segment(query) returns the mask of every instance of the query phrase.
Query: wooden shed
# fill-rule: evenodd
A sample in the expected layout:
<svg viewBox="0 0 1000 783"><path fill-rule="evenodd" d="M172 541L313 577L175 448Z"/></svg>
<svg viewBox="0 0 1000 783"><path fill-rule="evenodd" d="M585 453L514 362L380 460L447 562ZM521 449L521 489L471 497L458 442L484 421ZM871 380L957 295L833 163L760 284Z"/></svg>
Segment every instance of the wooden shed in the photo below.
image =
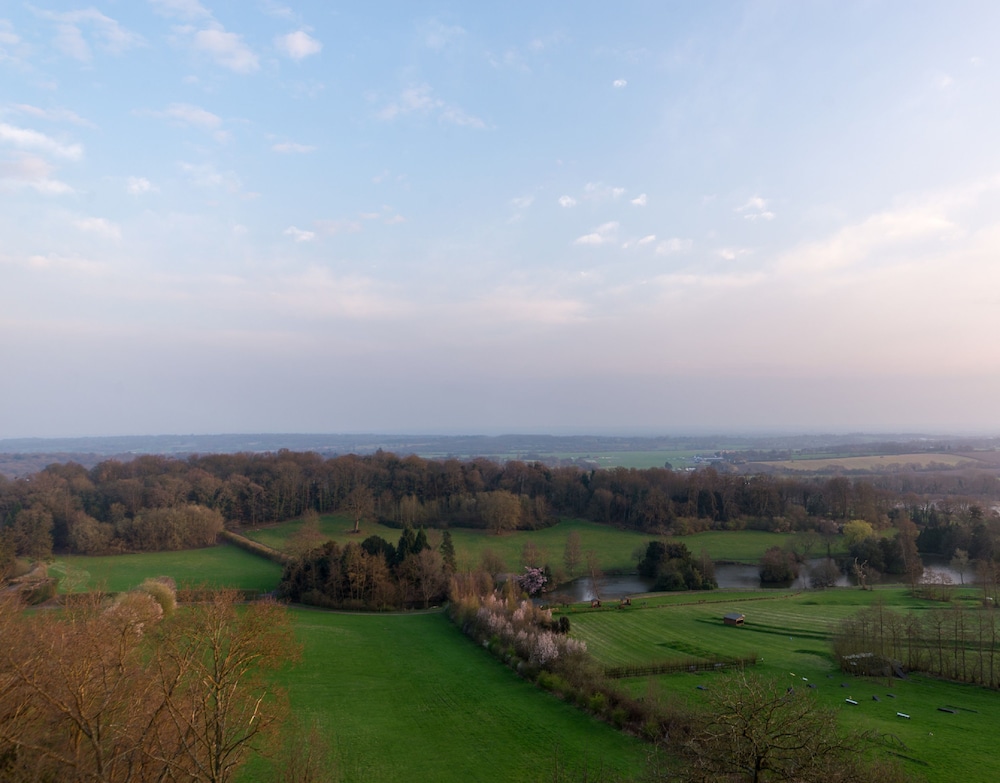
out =
<svg viewBox="0 0 1000 783"><path fill-rule="evenodd" d="M723 619L726 625L735 626L742 626L745 622L745 615L743 614L734 612L725 615Z"/></svg>

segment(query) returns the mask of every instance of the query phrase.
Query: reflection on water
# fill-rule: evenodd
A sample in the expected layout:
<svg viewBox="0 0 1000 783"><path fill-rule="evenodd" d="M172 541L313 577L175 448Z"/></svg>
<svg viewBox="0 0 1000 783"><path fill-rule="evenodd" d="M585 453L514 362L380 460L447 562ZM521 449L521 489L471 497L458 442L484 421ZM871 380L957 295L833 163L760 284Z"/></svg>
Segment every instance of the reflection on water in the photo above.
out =
<svg viewBox="0 0 1000 783"><path fill-rule="evenodd" d="M636 575L605 576L595 589L590 577L582 577L561 585L552 593L546 596L547 601L573 603L590 601L598 597L602 600L617 600L625 596L646 592L652 588L653 580L645 579ZM790 584L770 586L760 584L758 565L746 564L716 564L715 569L716 579L720 589L759 589L771 587L790 587L794 589L809 589L809 570L823 562L821 558L810 561L796 580ZM961 584L961 575L949 566L946 559L933 556L924 556L924 578L946 579L946 583ZM841 573L836 583L837 587L857 586L857 581L852 574ZM900 583L902 577L898 575L884 575L878 582L884 584ZM965 581L971 581L968 573Z"/></svg>

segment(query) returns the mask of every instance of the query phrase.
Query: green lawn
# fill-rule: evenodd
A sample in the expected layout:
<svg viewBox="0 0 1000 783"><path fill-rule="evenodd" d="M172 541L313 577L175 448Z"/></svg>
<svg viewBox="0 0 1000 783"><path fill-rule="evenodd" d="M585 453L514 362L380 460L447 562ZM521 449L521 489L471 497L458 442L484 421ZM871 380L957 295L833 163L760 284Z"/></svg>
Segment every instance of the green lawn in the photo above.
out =
<svg viewBox="0 0 1000 783"><path fill-rule="evenodd" d="M277 564L229 544L191 550L103 556L88 556L74 555L58 557L49 567L49 574L60 578L60 592L80 592L100 588L115 592L129 590L151 577L168 576L174 578L178 585L226 587L267 592L276 588L281 577L281 567Z"/></svg>
<svg viewBox="0 0 1000 783"><path fill-rule="evenodd" d="M525 682L461 634L441 613L400 615L356 615L294 609L295 630L304 647L302 662L282 675L294 711L308 723L314 717L320 724L346 781L373 783L404 781L466 782L473 781L551 781L556 764L579 771L569 779L584 780L581 770L615 772L638 773L645 756L645 746ZM251 767L244 777L246 781L268 780L266 772Z"/></svg>
<svg viewBox="0 0 1000 783"><path fill-rule="evenodd" d="M906 746L896 750L909 758L906 769L931 781L1000 779L1000 763L988 740L1000 729L1000 694L980 688L916 676L890 682L849 677L840 672L833 659L829 640L838 620L879 599L898 611L919 611L942 605L911 598L903 588L887 588L870 592L853 589L795 593L783 591L773 595L722 591L705 594L686 594L638 599L630 610L571 608L572 636L585 640L591 653L607 665L698 657L758 655L757 671L799 688L810 688L822 703L841 709L842 724L897 738ZM705 696L696 686L711 688L715 673L689 673L660 676L656 681L682 701L695 704ZM746 615L746 625L740 629L723 625L722 616L732 610ZM634 693L641 693L649 687L647 679L621 682ZM959 707L957 715L937 711L942 706ZM911 715L909 720L897 717L897 711ZM845 703L846 697L859 701L856 706Z"/></svg>

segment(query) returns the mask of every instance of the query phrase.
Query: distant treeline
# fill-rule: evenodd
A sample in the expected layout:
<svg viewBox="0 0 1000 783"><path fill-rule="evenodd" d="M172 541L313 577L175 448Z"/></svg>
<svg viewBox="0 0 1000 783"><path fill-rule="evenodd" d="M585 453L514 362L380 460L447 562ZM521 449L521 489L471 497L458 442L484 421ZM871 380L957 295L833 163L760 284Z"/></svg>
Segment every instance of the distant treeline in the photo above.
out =
<svg viewBox="0 0 1000 783"><path fill-rule="evenodd" d="M532 529L552 524L558 517L573 517L654 534L686 534L708 529L817 530L835 535L838 524L851 519L867 520L876 530L886 527L904 510L920 528L936 531L923 538L939 550L964 544L971 558L992 558L998 521L984 500L999 489L995 474L987 481L977 474L889 476L875 480L738 475L709 468L691 472L624 468L585 470L575 467L550 467L538 462L404 458L385 452L324 458L315 453L282 451L266 454L217 454L178 459L146 455L127 462L107 460L89 469L74 463L58 464L16 481L0 478L0 563L16 556L42 558L56 551L98 554L200 546L211 542L220 528L261 525L298 517L308 511L349 513L356 521L375 519L399 528L468 526L495 530ZM956 523L964 527L962 536L948 531Z"/></svg>

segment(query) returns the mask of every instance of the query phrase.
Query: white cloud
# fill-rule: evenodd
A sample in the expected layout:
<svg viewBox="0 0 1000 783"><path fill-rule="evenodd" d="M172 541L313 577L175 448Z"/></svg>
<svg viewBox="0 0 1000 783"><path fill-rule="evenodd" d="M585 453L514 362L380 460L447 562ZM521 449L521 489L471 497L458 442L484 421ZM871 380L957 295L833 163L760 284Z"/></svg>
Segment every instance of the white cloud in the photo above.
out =
<svg viewBox="0 0 1000 783"><path fill-rule="evenodd" d="M291 142L284 142L272 144L272 150L279 153L286 154L294 153L299 154L304 154L314 152L317 148L314 146Z"/></svg>
<svg viewBox="0 0 1000 783"><path fill-rule="evenodd" d="M461 126L483 129L487 126L480 118L467 114L464 110L448 104L441 99L434 96L429 85L422 84L403 90L398 99L385 106L378 114L381 119L390 121L402 116L413 113L431 116L437 116L440 120Z"/></svg>
<svg viewBox="0 0 1000 783"><path fill-rule="evenodd" d="M73 224L82 231L94 234L103 238L117 240L121 240L121 230L118 225L104 218L89 217L91 218L83 218L73 221Z"/></svg>
<svg viewBox="0 0 1000 783"><path fill-rule="evenodd" d="M525 209L531 206L535 199L533 195L526 195L526 196L511 198L511 204L517 209Z"/></svg>
<svg viewBox="0 0 1000 783"><path fill-rule="evenodd" d="M317 236L315 232L300 229L294 226L290 226L284 230L283 234L292 238L297 243L313 241Z"/></svg>
<svg viewBox="0 0 1000 783"><path fill-rule="evenodd" d="M660 242L657 246L655 252L659 255L670 255L687 252L692 248L693 243L691 239L683 239L674 237Z"/></svg>
<svg viewBox="0 0 1000 783"><path fill-rule="evenodd" d="M56 24L55 47L66 55L83 62L89 62L92 57L91 48L84 34L85 27L99 48L109 53L119 55L130 49L144 45L145 41L141 36L124 28L115 20L92 8L61 13L49 11L37 11L38 15Z"/></svg>
<svg viewBox="0 0 1000 783"><path fill-rule="evenodd" d="M613 81L612 86L616 89L624 89L627 85L627 81L624 79L617 79Z"/></svg>
<svg viewBox="0 0 1000 783"><path fill-rule="evenodd" d="M646 206L648 202L648 198L646 193L643 193L638 196L630 201L631 204L642 207Z"/></svg>
<svg viewBox="0 0 1000 783"><path fill-rule="evenodd" d="M744 248L733 248L728 247L719 249L716 253L716 255L726 261L733 261L742 256L750 254L751 250Z"/></svg>
<svg viewBox="0 0 1000 783"><path fill-rule="evenodd" d="M744 218L752 221L761 220L771 220L775 218L775 213L768 208L768 202L764 198L754 195L746 203L739 207L737 207L735 211L742 214Z"/></svg>
<svg viewBox="0 0 1000 783"><path fill-rule="evenodd" d="M648 235L639 239L636 244L639 246L643 246L651 243L656 241L656 235Z"/></svg>
<svg viewBox="0 0 1000 783"><path fill-rule="evenodd" d="M570 208L574 207L577 203L576 199L572 197L567 195L562 195L558 200L559 205L565 208Z"/></svg>
<svg viewBox="0 0 1000 783"><path fill-rule="evenodd" d="M126 187L126 191L129 195L136 196L151 192L155 192L158 190L147 178L131 176L127 178Z"/></svg>
<svg viewBox="0 0 1000 783"><path fill-rule="evenodd" d="M309 56L317 54L323 49L323 44L304 31L300 30L275 38L275 46L279 51L292 59L299 61Z"/></svg>
<svg viewBox="0 0 1000 783"><path fill-rule="evenodd" d="M172 18L191 19L191 20L200 18L211 17L211 13L197 0L149 0L150 3L159 14Z"/></svg>
<svg viewBox="0 0 1000 783"><path fill-rule="evenodd" d="M0 185L6 188L17 189L28 186L43 195L64 195L74 192L71 186L50 176L54 168L44 159L33 155L23 154L13 160L0 160Z"/></svg>
<svg viewBox="0 0 1000 783"><path fill-rule="evenodd" d="M41 119L60 122L66 122L85 127L92 128L96 127L93 123L81 117L71 110L60 108L46 109L26 104L15 104L11 106L11 110L18 113L25 114Z"/></svg>
<svg viewBox="0 0 1000 783"><path fill-rule="evenodd" d="M585 245L601 245L611 243L616 241L616 237L619 227L619 223L615 221L611 221L598 226L594 231L578 238L574 242L574 244Z"/></svg>
<svg viewBox="0 0 1000 783"><path fill-rule="evenodd" d="M0 143L6 143L18 149L41 152L72 160L80 160L83 155L83 147L79 144L65 144L34 130L14 126L4 123L0 123Z"/></svg>
<svg viewBox="0 0 1000 783"><path fill-rule="evenodd" d="M214 23L211 27L196 31L192 37L192 42L195 49L205 53L215 60L218 64L237 73L246 74L253 73L259 69L259 58L243 41L242 37L235 33L227 32L221 25Z"/></svg>

